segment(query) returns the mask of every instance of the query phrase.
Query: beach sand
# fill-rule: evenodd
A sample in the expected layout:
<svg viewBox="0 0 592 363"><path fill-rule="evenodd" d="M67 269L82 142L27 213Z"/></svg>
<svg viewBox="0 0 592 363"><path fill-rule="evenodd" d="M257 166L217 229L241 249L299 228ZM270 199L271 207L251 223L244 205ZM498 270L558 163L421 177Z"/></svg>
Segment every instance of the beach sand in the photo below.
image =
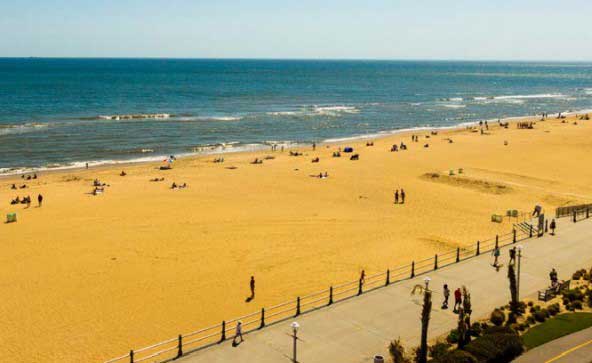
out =
<svg viewBox="0 0 592 363"><path fill-rule="evenodd" d="M335 159L330 156L340 145L318 145L316 151L302 147L303 157L290 157L287 151L224 154L225 163L212 163L213 156L185 158L174 163L174 170L160 171L157 163L43 173L24 190L10 190L11 183L23 184L21 177L0 178L0 213L17 212L18 223L0 224L1 257L0 269L1 361L26 362L66 362L103 361L140 347L207 326L343 282L357 279L363 268L368 275L441 252L510 231L513 221L492 224L490 215L512 209L529 214L535 204L540 204L551 214L556 206L592 201L592 123L571 118L564 123L555 119L535 123L535 129L504 129L492 124L486 136L463 129L443 131L426 139L427 131L415 132L422 137L418 143L411 142L410 133L393 135L374 140L374 146L365 146L366 140L350 142L361 159L351 162L347 154ZM103 195L90 195L94 178L110 184ZM32 207L8 205L12 198L31 194ZM404 187L407 197L405 205L393 205L393 191ZM250 275L256 276L256 299L246 304ZM405 141L408 151L389 152L391 144ZM249 164L255 157L275 156L259 165ZM464 168L463 176L448 177L448 170ZM170 190L171 182L189 184L187 189ZM36 208L37 193L45 196L43 207ZM329 179L310 177L328 171ZM165 182L148 182L154 177L165 177ZM318 155L320 163L310 163ZM118 176L123 168L128 176Z"/></svg>

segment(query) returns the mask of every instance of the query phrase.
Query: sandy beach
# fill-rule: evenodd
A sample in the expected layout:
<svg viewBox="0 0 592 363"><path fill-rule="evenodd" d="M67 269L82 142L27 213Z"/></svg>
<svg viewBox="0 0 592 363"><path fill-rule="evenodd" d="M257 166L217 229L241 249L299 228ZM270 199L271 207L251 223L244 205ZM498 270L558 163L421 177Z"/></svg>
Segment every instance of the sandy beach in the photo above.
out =
<svg viewBox="0 0 592 363"><path fill-rule="evenodd" d="M415 132L420 142L411 142L411 131L373 140L374 146L366 146L366 140L299 148L303 156L290 156L290 150L264 151L178 159L171 170L158 170L160 163L109 166L93 169L40 173L38 180L24 181L19 175L0 179L0 215L17 212L18 222L0 225L3 252L0 267L2 324L0 361L33 362L66 362L103 361L128 352L130 348L144 346L305 294L357 278L362 270L370 274L512 230L514 219L492 224L491 216L515 209L528 214L537 203L551 213L556 206L592 202L592 123L571 118L537 121L532 129L518 129L514 122L506 129L492 122L486 132L463 129ZM360 159L352 162L347 153L336 159L332 153L348 145ZM93 179L109 184L102 195L91 195ZM405 204L393 204L393 191L402 188L407 192ZM256 298L247 304L250 275L256 278ZM31 195L32 206L9 204L17 196ZM406 143L406 151L389 152L392 144ZM44 195L43 207L37 207L37 194ZM26 189L11 190L11 184L28 185ZM172 183L189 185L183 189L170 189ZM215 157L224 157L224 163L212 163ZM250 164L255 158L264 159L262 164ZM164 178L163 182L150 182L151 178ZM328 179L316 177L327 171Z"/></svg>

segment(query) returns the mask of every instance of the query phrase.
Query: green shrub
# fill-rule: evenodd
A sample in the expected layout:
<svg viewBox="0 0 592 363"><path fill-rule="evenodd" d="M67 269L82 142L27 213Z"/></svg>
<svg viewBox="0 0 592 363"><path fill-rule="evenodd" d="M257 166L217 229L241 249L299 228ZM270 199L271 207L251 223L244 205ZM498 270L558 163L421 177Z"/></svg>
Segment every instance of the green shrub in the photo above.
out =
<svg viewBox="0 0 592 363"><path fill-rule="evenodd" d="M399 339L392 341L389 345L389 353L393 362L394 363L410 363L410 359L406 356L404 348L400 342L400 339Z"/></svg>
<svg viewBox="0 0 592 363"><path fill-rule="evenodd" d="M448 343L452 344L456 344L458 342L459 338L458 330L456 329L452 329L446 339Z"/></svg>
<svg viewBox="0 0 592 363"><path fill-rule="evenodd" d="M528 304L529 307L532 307L534 303L531 301L529 301Z"/></svg>
<svg viewBox="0 0 592 363"><path fill-rule="evenodd" d="M497 326L501 326L504 323L505 319L505 315L501 310L497 309L491 313L490 320L493 324Z"/></svg>
<svg viewBox="0 0 592 363"><path fill-rule="evenodd" d="M478 360L474 356L467 352L462 350L454 350L448 352L442 356L429 362L433 363L478 363Z"/></svg>
<svg viewBox="0 0 592 363"><path fill-rule="evenodd" d="M429 352L429 355L434 359L438 359L447 354L449 349L451 345L447 343L443 342L438 342L428 348Z"/></svg>
<svg viewBox="0 0 592 363"><path fill-rule="evenodd" d="M534 316L530 315L532 316L528 316L526 320L530 325L531 323L531 325L535 323L535 319Z"/></svg>
<svg viewBox="0 0 592 363"><path fill-rule="evenodd" d="M516 314L512 313L510 313L506 322L507 325L510 325L516 323L517 319L517 318Z"/></svg>
<svg viewBox="0 0 592 363"><path fill-rule="evenodd" d="M588 289L586 293L587 297L587 301L588 307L592 307L592 289Z"/></svg>
<svg viewBox="0 0 592 363"><path fill-rule="evenodd" d="M572 303L572 306L574 310L579 309L580 311L583 307L582 301L578 300L577 300Z"/></svg>
<svg viewBox="0 0 592 363"><path fill-rule="evenodd" d="M465 350L475 357L478 362L488 362L503 363L510 362L522 353L524 349L520 337L512 330L508 328L503 328L506 330L490 329L489 332L474 340L465 347Z"/></svg>
<svg viewBox="0 0 592 363"><path fill-rule="evenodd" d="M538 311L534 313L534 319L538 322L543 322L546 320L547 316L544 311Z"/></svg>
<svg viewBox="0 0 592 363"><path fill-rule="evenodd" d="M563 298L568 300L569 302L573 302L577 300L583 301L584 300L584 296L583 292L579 289L571 289L563 293Z"/></svg>
<svg viewBox="0 0 592 363"><path fill-rule="evenodd" d="M481 334L483 329L481 324L477 322L475 322L471 325L470 332L471 336L475 337L479 337Z"/></svg>
<svg viewBox="0 0 592 363"><path fill-rule="evenodd" d="M551 305L547 308L547 310L551 316L553 316L557 315L560 311L560 305L557 303L555 303Z"/></svg>

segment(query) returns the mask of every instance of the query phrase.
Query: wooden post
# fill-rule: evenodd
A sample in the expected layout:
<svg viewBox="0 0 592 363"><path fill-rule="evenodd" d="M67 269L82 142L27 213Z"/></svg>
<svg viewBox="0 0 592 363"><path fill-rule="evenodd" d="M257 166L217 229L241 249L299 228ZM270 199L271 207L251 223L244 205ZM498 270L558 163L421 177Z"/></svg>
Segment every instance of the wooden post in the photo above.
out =
<svg viewBox="0 0 592 363"><path fill-rule="evenodd" d="M590 218L589 217L589 208L586 208L586 219Z"/></svg>
<svg viewBox="0 0 592 363"><path fill-rule="evenodd" d="M226 340L226 322L224 321L222 321L222 325L221 336L220 342L222 342Z"/></svg>
<svg viewBox="0 0 592 363"><path fill-rule="evenodd" d="M545 219L545 222L544 233L547 233L548 231L548 219Z"/></svg>
<svg viewBox="0 0 592 363"><path fill-rule="evenodd" d="M574 209L573 214L573 222L576 223L576 212Z"/></svg>
<svg viewBox="0 0 592 363"><path fill-rule="evenodd" d="M261 321L259 329L263 328L265 325L265 308L262 308L261 311Z"/></svg>
<svg viewBox="0 0 592 363"><path fill-rule="evenodd" d="M333 287L331 286L329 291L330 295L329 296L329 300L328 305L334 304L333 303Z"/></svg>
<svg viewBox="0 0 592 363"><path fill-rule="evenodd" d="M499 235L496 235L495 242L495 248L498 249L499 247Z"/></svg>
<svg viewBox="0 0 592 363"><path fill-rule="evenodd" d="M179 357L183 356L182 343L182 336L183 335L179 334L178 339L178 349L177 358L181 358Z"/></svg>
<svg viewBox="0 0 592 363"><path fill-rule="evenodd" d="M134 351L132 350L130 350L130 354L129 355L130 359L130 363L134 363Z"/></svg>
<svg viewBox="0 0 592 363"><path fill-rule="evenodd" d="M480 254L480 241L477 241L477 243L476 256L479 256Z"/></svg>
<svg viewBox="0 0 592 363"><path fill-rule="evenodd" d="M460 249L461 248L457 247L456 256L456 262L458 263L460 260Z"/></svg>
<svg viewBox="0 0 592 363"><path fill-rule="evenodd" d="M361 277L359 280L358 292L357 295L361 295L363 291L362 289L362 285L363 283Z"/></svg>
<svg viewBox="0 0 592 363"><path fill-rule="evenodd" d="M301 299L302 298L298 297L297 298L296 312L295 316L299 316L301 313Z"/></svg>
<svg viewBox="0 0 592 363"><path fill-rule="evenodd" d="M438 268L438 254L435 254L434 269L435 270L439 269Z"/></svg>
<svg viewBox="0 0 592 363"><path fill-rule="evenodd" d="M411 276L410 276L411 278L415 277L415 263L416 262L412 261L411 270Z"/></svg>
<svg viewBox="0 0 592 363"><path fill-rule="evenodd" d="M513 229L513 243L516 243L517 240L516 235L516 229Z"/></svg>
<svg viewBox="0 0 592 363"><path fill-rule="evenodd" d="M390 283L390 271L391 270L387 269L386 274L386 279L385 286L388 286Z"/></svg>

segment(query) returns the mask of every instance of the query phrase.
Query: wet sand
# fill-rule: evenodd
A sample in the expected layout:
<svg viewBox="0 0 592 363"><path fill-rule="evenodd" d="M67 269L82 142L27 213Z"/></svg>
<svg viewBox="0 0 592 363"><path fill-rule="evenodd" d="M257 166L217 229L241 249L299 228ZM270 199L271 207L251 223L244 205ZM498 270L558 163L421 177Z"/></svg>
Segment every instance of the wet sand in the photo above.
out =
<svg viewBox="0 0 592 363"><path fill-rule="evenodd" d="M557 206L592 201L592 123L571 118L564 123L555 119L535 123L535 129L504 129L492 124L485 135L463 129L443 131L426 139L427 131L417 132L421 142L411 142L410 132L374 140L374 146L365 146L366 139L349 143L361 157L351 162L347 153L336 159L330 155L345 143L302 148L303 156L291 157L288 150L223 155L225 163L211 163L215 156L179 159L169 171L158 171L159 163L120 165L87 170L71 170L39 174L39 179L25 182L18 176L0 179L0 213L17 212L18 223L0 224L0 239L3 249L0 271L2 300L1 361L54 361L67 362L100 361L123 354L129 350L169 338L339 283L357 279L362 268L370 274L509 231L514 221L507 218L500 224L491 222L491 216L513 208L528 214L537 203L550 212ZM90 195L95 177L110 185L103 195ZM404 187L408 198L404 205L393 205L393 190ZM16 196L32 195L32 207L8 204ZM247 303L250 276L255 274L257 294L253 302ZM388 152L392 144L407 143L408 151ZM30 185L27 190L10 190L11 183ZM169 189L172 182L189 184L187 189ZM249 164L254 158L275 157L258 165ZM449 169L464 169L462 176L448 176ZM40 192L45 197L43 207L37 208L36 197ZM327 171L330 177L323 179L311 176ZM165 177L165 182L149 182L149 178ZM128 175L118 176L123 167ZM320 163L310 163L318 155Z"/></svg>

